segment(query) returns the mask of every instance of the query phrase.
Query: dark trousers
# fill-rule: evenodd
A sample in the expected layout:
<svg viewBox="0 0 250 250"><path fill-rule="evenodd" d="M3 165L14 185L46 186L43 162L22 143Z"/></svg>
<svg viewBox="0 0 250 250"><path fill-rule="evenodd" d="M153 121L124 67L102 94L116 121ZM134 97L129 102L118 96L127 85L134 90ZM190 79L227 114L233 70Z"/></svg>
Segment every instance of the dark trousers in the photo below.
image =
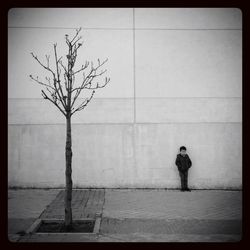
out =
<svg viewBox="0 0 250 250"><path fill-rule="evenodd" d="M184 172L179 171L179 173L181 180L181 189L183 190L188 189L188 171L184 171Z"/></svg>

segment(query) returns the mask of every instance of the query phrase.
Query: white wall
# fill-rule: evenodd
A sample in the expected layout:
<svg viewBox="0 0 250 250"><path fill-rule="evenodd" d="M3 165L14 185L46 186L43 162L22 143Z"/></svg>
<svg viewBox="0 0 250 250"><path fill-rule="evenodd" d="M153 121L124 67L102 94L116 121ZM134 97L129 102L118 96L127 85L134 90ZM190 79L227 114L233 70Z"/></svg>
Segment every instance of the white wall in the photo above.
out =
<svg viewBox="0 0 250 250"><path fill-rule="evenodd" d="M189 177L190 186L196 188L241 188L242 182L242 45L241 11L233 8L212 9L206 8L134 9L87 9L19 9L10 9L9 16L8 65L9 129L8 133L9 139L9 185L24 187L60 187L64 185L64 177L65 119L55 107L41 98L40 94L41 86L29 80L29 74L45 77L45 73L33 59L29 53L33 50L41 59L46 54L52 54L53 43L57 42L60 54L65 55L64 34L74 34L74 28L82 26L84 43L78 65L85 60L110 59L106 65L111 81L104 89L100 89L87 108L74 116L72 120L73 146L73 180L75 187L179 187L179 177L174 161L180 145L186 145L193 164Z"/></svg>

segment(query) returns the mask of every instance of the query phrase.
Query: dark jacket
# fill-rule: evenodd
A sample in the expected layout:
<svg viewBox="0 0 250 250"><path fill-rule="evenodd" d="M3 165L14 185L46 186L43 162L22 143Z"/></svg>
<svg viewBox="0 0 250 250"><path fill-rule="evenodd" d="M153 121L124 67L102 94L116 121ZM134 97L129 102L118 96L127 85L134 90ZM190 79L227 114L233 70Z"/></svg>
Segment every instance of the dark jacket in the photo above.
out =
<svg viewBox="0 0 250 250"><path fill-rule="evenodd" d="M177 166L179 171L184 172L188 170L192 165L192 163L188 155L187 154L184 156L183 157L180 153L179 155L178 153L175 163Z"/></svg>

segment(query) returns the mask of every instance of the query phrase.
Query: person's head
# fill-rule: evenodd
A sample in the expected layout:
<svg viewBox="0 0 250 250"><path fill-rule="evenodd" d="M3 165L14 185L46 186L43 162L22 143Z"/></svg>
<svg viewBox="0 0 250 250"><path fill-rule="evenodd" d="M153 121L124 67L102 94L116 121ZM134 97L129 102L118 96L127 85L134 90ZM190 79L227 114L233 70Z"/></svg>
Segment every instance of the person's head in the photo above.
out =
<svg viewBox="0 0 250 250"><path fill-rule="evenodd" d="M186 155L186 147L185 146L181 146L180 149L180 154L182 155Z"/></svg>

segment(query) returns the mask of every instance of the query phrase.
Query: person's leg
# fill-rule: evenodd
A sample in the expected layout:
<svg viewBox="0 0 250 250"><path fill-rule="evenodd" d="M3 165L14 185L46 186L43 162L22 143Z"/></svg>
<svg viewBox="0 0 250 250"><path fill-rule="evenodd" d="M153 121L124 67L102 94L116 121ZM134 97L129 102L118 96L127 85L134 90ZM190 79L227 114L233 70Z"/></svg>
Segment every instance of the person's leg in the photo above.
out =
<svg viewBox="0 0 250 250"><path fill-rule="evenodd" d="M181 181L181 189L182 191L185 190L184 177L184 175L180 170L179 173Z"/></svg>
<svg viewBox="0 0 250 250"><path fill-rule="evenodd" d="M184 176L185 182L185 190L190 191L190 189L188 187L188 171L185 171L185 178Z"/></svg>
<svg viewBox="0 0 250 250"><path fill-rule="evenodd" d="M186 191L188 189L188 185L187 181L188 173L189 172L185 171L184 176L184 184Z"/></svg>

